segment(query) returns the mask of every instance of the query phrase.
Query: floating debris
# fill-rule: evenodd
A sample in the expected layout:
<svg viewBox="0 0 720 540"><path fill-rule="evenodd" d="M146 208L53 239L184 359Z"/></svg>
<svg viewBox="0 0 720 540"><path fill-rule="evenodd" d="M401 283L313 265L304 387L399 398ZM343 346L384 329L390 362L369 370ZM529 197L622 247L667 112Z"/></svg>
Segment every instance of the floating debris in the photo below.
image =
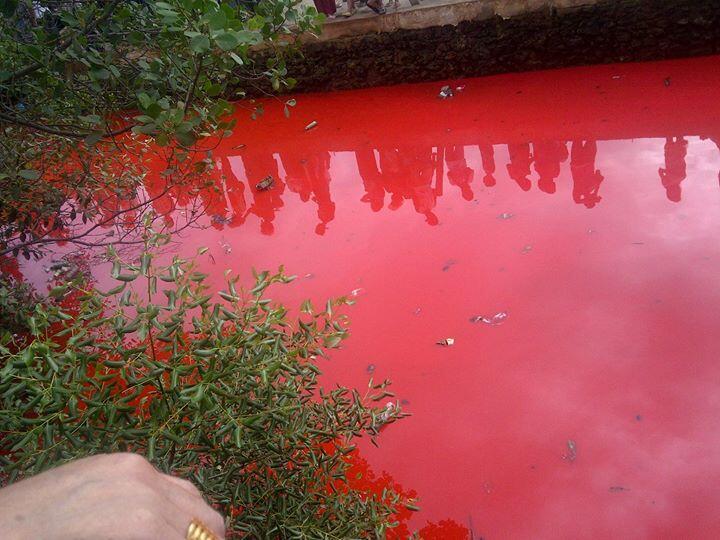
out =
<svg viewBox="0 0 720 540"><path fill-rule="evenodd" d="M577 445L575 441L571 439L567 439L567 449L568 449L567 453L562 456L562 459L572 462L576 461L577 455Z"/></svg>
<svg viewBox="0 0 720 540"><path fill-rule="evenodd" d="M664 79L664 84L667 88L668 87L671 85L671 79L672 78L668 77Z"/></svg>
<svg viewBox="0 0 720 540"><path fill-rule="evenodd" d="M229 254L232 252L232 248L224 239L219 241L219 244L223 250L225 254Z"/></svg>
<svg viewBox="0 0 720 540"><path fill-rule="evenodd" d="M451 87L447 85L446 85L441 88L441 89L438 95L439 99L446 99L452 97L454 95L453 91Z"/></svg>
<svg viewBox="0 0 720 540"><path fill-rule="evenodd" d="M318 125L318 122L314 120L305 126L305 131L308 131L314 128Z"/></svg>
<svg viewBox="0 0 720 540"><path fill-rule="evenodd" d="M422 308L421 307L417 307L413 312L413 315L418 316L419 316L422 310Z"/></svg>
<svg viewBox="0 0 720 540"><path fill-rule="evenodd" d="M630 489L623 486L610 486L609 491L613 493L621 492L625 492L630 491Z"/></svg>
<svg viewBox="0 0 720 540"><path fill-rule="evenodd" d="M313 279L315 277L314 274L310 273L308 273L304 275L304 278L309 279Z"/></svg>
<svg viewBox="0 0 720 540"><path fill-rule="evenodd" d="M508 317L510 315L505 311L497 313L491 317L481 315L473 316L468 320L472 323L476 323L481 322L488 325L495 326L502 324Z"/></svg>
<svg viewBox="0 0 720 540"><path fill-rule="evenodd" d="M364 293L366 289L362 288L357 288L353 290L352 290L350 294L352 296L356 297Z"/></svg>
<svg viewBox="0 0 720 540"><path fill-rule="evenodd" d="M524 246L521 251L522 254L526 254L532 251L532 245L528 244Z"/></svg>
<svg viewBox="0 0 720 540"><path fill-rule="evenodd" d="M58 262L54 262L49 266L49 270L53 271L54 272L64 272L70 269L70 264L64 261L56 261Z"/></svg>
<svg viewBox="0 0 720 540"><path fill-rule="evenodd" d="M383 423L387 422L395 413L395 404L391 402L387 402L384 410L378 417Z"/></svg>
<svg viewBox="0 0 720 540"><path fill-rule="evenodd" d="M454 338L446 338L436 342L436 344L443 346L449 347L454 345Z"/></svg>
<svg viewBox="0 0 720 540"><path fill-rule="evenodd" d="M220 215L214 215L210 218L212 222L218 224L222 224L222 225L230 223L231 219Z"/></svg>
<svg viewBox="0 0 720 540"><path fill-rule="evenodd" d="M635 420L639 422L643 420L643 417L639 414L635 416Z"/></svg>
<svg viewBox="0 0 720 540"><path fill-rule="evenodd" d="M587 229L586 233L589 235L594 234L596 231L594 229L588 228L590 229Z"/></svg>
<svg viewBox="0 0 720 540"><path fill-rule="evenodd" d="M366 372L369 374L371 374L375 372L376 368L377 367L373 364L369 364L366 368Z"/></svg>
<svg viewBox="0 0 720 540"><path fill-rule="evenodd" d="M240 145L233 146L232 149L235 150L241 149L246 147L246 145L244 144L238 144Z"/></svg>
<svg viewBox="0 0 720 540"><path fill-rule="evenodd" d="M264 191L270 189L274 184L274 179L272 175L268 175L259 182L256 184L255 188L259 191Z"/></svg>
<svg viewBox="0 0 720 540"><path fill-rule="evenodd" d="M508 212L503 212L502 214L498 215L498 219L502 219L504 220L511 219L513 216L513 214Z"/></svg>
<svg viewBox="0 0 720 540"><path fill-rule="evenodd" d="M457 86L455 89L456 91L461 92L465 89L465 85L460 85L462 86Z"/></svg>
<svg viewBox="0 0 720 540"><path fill-rule="evenodd" d="M442 270L444 272L448 271L453 265L457 264L457 261L451 259L447 261L443 267Z"/></svg>
<svg viewBox="0 0 720 540"><path fill-rule="evenodd" d="M613 74L612 79L616 80L621 79L621 75L614 75Z"/></svg>
<svg viewBox="0 0 720 540"><path fill-rule="evenodd" d="M409 400L405 399L402 399L400 402L400 403L402 406L406 406L410 405L410 404Z"/></svg>

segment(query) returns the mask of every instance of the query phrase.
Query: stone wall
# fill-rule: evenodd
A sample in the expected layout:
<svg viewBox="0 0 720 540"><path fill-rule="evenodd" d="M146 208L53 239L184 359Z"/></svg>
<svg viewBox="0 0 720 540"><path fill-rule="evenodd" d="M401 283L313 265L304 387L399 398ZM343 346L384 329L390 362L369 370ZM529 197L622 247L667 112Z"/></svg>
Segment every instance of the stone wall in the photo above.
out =
<svg viewBox="0 0 720 540"><path fill-rule="evenodd" d="M305 39L302 45L303 56L290 60L288 74L298 80L296 91L323 91L434 80L600 63L664 59L720 53L720 0L477 0L447 5L421 8L425 10L444 10L434 18L440 22L449 21L448 8L455 11L455 20L450 24L433 24L432 12L423 13L421 27L412 27L411 11L404 18L396 13L396 25L391 25L383 16L354 21L355 28L344 29L341 23L331 23L320 39Z"/></svg>

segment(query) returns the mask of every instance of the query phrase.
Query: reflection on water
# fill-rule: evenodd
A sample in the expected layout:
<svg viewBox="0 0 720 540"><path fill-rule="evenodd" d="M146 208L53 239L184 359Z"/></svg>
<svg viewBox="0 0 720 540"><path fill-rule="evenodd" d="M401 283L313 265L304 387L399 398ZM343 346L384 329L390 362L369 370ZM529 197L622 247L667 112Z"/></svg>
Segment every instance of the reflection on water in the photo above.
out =
<svg viewBox="0 0 720 540"><path fill-rule="evenodd" d="M204 212L202 229L185 229L174 246L180 255L192 255L200 245L211 249L198 263L220 289L227 266L240 275L281 264L301 278L272 294L290 306L362 290L350 311L351 337L322 367L328 382L363 388L369 377L393 379L395 392L412 416L383 431L380 450L360 445L369 468L418 494L422 510L402 523L425 538L720 538L719 504L720 366L718 359L720 231L720 99L720 56L683 61L607 66L472 79L451 99L437 100L438 83L301 96L289 119L284 118L281 102L265 102L265 117L253 124L242 117L234 135L216 150L210 177L153 201L157 212L174 221L183 213ZM508 314L501 324L481 324L477 318ZM255 185L270 174L274 187L262 192ZM151 195L164 187L148 176L146 189ZM435 345L448 337L455 341L451 348ZM575 459L566 459L571 440Z"/></svg>
<svg viewBox="0 0 720 540"><path fill-rule="evenodd" d="M215 183L199 190L202 207L213 227L221 230L226 226L234 228L244 224L250 214L255 216L263 235L274 235L276 217L285 206L285 200L293 192L300 201L314 206L317 217L314 234L324 235L330 223L335 219L336 209L331 190L331 163L333 158L330 152L304 152L297 146L274 154L248 150L238 155L223 155L216 160ZM423 147L412 146L375 148L369 146L353 150L355 170L350 172L361 181L364 191L361 201L373 212L398 210L407 202L431 226L437 225L439 220L435 210L444 197L460 197L469 203L476 199L474 180L482 175L482 185L487 188L496 187L495 168L495 146L488 144L469 146L458 145ZM562 166L569 158L572 183L572 201L591 209L602 201L600 190L604 177L596 167L598 149L596 140L550 141L506 144L508 160L506 167L508 176L524 192L536 189L550 195L555 194ZM682 199L681 184L686 177L687 138L682 137L667 137L664 148L665 163L658 170L667 199L678 204ZM180 194L176 197L170 194L153 202L154 210L172 220L172 213L184 206ZM481 167L470 167L465 154L473 148L480 150ZM274 178L273 189L258 190L255 185L269 174ZM155 193L152 177L148 177L146 188L152 197ZM444 191L445 182L457 189Z"/></svg>

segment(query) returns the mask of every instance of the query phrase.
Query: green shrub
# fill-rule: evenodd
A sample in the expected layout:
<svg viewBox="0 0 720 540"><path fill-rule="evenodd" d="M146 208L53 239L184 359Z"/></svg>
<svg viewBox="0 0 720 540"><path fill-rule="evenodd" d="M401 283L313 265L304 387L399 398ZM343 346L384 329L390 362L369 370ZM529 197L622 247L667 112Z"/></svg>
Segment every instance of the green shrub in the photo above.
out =
<svg viewBox="0 0 720 540"><path fill-rule="evenodd" d="M137 261L126 265L112 252L115 287L102 293L78 278L49 291L56 303L35 308L32 338L23 343L6 334L0 346L0 485L75 458L103 452L128 451L142 453L161 469L193 480L213 504L230 517L229 530L233 535L266 538L338 538L383 537L397 509L415 507L392 490L375 496L353 489L346 480L349 454L359 436L375 437L382 426L403 416L398 407L379 407L374 404L392 395L386 391L387 381L369 387L367 396L343 387L324 392L317 383L320 372L315 361L328 348L337 347L347 333L344 316L335 312L347 299L331 300L321 312L305 301L297 320L291 320L286 309L263 297L268 287L293 280L282 272L256 274L256 285L248 291L238 286L237 278L227 275L227 289L213 295L192 262L175 258L165 266L153 264L154 253L168 238L149 234Z"/></svg>
<svg viewBox="0 0 720 540"><path fill-rule="evenodd" d="M30 331L31 318L37 304L42 303L41 299L30 285L19 281L9 275L0 272L0 334L8 334L3 338L7 340L15 339Z"/></svg>

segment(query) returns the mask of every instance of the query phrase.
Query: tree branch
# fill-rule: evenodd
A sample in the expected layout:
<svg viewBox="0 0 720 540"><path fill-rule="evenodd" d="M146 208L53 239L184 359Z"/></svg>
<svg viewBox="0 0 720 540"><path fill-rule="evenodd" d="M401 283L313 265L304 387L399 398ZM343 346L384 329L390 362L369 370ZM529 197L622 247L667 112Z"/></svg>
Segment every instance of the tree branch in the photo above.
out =
<svg viewBox="0 0 720 540"><path fill-rule="evenodd" d="M191 85L188 89L187 95L185 100L184 113L187 113L191 104L192 99L203 67L203 56L198 55L196 71Z"/></svg>
<svg viewBox="0 0 720 540"><path fill-rule="evenodd" d="M18 125L49 134L80 139L85 138L93 132L87 132L67 131L54 128L33 122L10 116L0 112L0 119L13 124ZM134 127L134 123L114 131L103 133L102 137L107 138L114 137L129 131Z"/></svg>
<svg viewBox="0 0 720 540"><path fill-rule="evenodd" d="M108 20L121 0L114 0L109 4L107 5L102 15L98 18L90 22L85 28L82 34L87 35L93 31L100 25ZM14 81L33 73L43 67L43 62L35 62L11 74L9 80ZM70 36L59 43L57 50L58 52L63 51L69 47L72 43L74 37Z"/></svg>

